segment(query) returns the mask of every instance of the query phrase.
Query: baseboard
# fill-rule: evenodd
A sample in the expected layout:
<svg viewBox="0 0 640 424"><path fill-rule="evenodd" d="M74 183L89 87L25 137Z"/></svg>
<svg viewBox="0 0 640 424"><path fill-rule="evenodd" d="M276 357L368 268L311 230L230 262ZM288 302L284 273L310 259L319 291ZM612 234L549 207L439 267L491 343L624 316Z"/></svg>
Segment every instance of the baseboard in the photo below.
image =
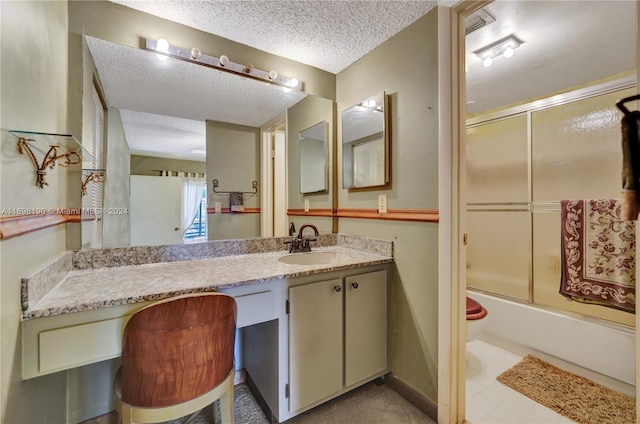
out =
<svg viewBox="0 0 640 424"><path fill-rule="evenodd" d="M437 404L415 390L390 373L384 376L385 384L433 420L437 423Z"/></svg>
<svg viewBox="0 0 640 424"><path fill-rule="evenodd" d="M239 385L237 384L245 383L247 380L247 374L246 369L243 368L239 370L236 370L234 378L234 385Z"/></svg>

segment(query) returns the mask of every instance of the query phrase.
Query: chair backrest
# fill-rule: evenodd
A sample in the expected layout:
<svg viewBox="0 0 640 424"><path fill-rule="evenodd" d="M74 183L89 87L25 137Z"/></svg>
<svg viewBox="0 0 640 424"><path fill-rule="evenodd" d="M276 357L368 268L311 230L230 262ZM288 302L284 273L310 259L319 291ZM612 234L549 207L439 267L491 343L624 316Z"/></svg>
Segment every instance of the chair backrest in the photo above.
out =
<svg viewBox="0 0 640 424"><path fill-rule="evenodd" d="M166 299L144 308L134 314L126 325L123 334L121 378L122 400L130 405L144 407L157 407L173 405L192 399L216 387L227 377L234 365L234 350L237 308L234 298L220 293L200 293Z"/></svg>

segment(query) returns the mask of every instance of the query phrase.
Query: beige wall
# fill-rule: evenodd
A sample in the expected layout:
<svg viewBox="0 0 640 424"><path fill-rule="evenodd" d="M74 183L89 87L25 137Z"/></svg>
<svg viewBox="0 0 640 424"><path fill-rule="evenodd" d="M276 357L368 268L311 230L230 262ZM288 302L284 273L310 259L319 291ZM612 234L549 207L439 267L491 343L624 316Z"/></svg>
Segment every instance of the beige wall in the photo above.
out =
<svg viewBox="0 0 640 424"><path fill-rule="evenodd" d="M104 193L103 236L103 247L123 247L129 245L130 235L130 215L123 212L128 212L130 203L129 199L130 193L129 181L130 169L130 160L129 147L126 139L119 109L109 108L107 114L107 139L105 149L106 178L103 184Z"/></svg>
<svg viewBox="0 0 640 424"><path fill-rule="evenodd" d="M391 185L382 190L351 191L339 188L338 208L376 208L378 194L388 195L388 209L438 209L438 163L437 10L433 10L337 75L338 137L340 141L340 112L374 94L383 90L390 95L391 159ZM437 402L438 240L438 224L428 223L353 219L340 218L339 232L394 240L395 271L392 293L392 372L396 377L434 402ZM341 164L338 164L339 187L341 187Z"/></svg>
<svg viewBox="0 0 640 424"><path fill-rule="evenodd" d="M252 192L252 181L258 181L260 172L260 162L259 128L212 121L207 121L206 126L207 173L208 185L214 178L219 181L218 191L225 191ZM208 228L208 236L210 240L260 237L260 213L232 213L216 214L208 214L207 220ZM208 188L208 197L207 201L210 208L215 206L215 202L220 202L222 208L229 208L230 194L217 194L212 192L213 188L211 184ZM256 194L244 194L244 208L260 208L260 192Z"/></svg>
<svg viewBox="0 0 640 424"><path fill-rule="evenodd" d="M335 102L329 99L313 96L308 96L287 110L287 157L288 209L304 209L304 200L308 198L310 210L317 209L333 209L336 182L334 174L335 164L333 160L335 153ZM305 171L300 169L299 158L299 133L323 121L327 121L328 149L329 147L328 158L329 162L328 173L328 188L325 192L304 194L300 193L300 173ZM333 232L333 219L329 217L321 217L289 216L289 222L293 222L297 228L306 223L310 223L316 226L320 232Z"/></svg>
<svg viewBox="0 0 640 424"><path fill-rule="evenodd" d="M1 182L0 203L1 208L58 207L66 206L67 180L73 177L68 170L57 168L47 172L48 186L43 189L36 187L33 165L26 157L15 153L15 139L7 133L6 129L61 133L67 133L67 6L65 1L53 2L44 1L18 2L2 1L0 7L1 55L1 133L0 178ZM0 367L0 421L4 423L49 422L66 422L66 374L59 373L29 381L21 381L20 304L20 280L66 249L66 227L57 226L39 232L0 241L0 330L1 334Z"/></svg>

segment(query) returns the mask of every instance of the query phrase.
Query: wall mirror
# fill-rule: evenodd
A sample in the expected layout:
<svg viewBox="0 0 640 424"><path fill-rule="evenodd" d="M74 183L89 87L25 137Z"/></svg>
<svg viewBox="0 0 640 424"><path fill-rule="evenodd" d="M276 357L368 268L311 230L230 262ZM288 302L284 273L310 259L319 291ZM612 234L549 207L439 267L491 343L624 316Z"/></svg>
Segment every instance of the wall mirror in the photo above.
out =
<svg viewBox="0 0 640 424"><path fill-rule="evenodd" d="M299 155L300 193L312 193L327 191L328 172L328 151L327 122L323 121L299 133Z"/></svg>
<svg viewBox="0 0 640 424"><path fill-rule="evenodd" d="M111 171L104 185L104 210L114 207L114 199L121 200L128 215L115 215L105 214L99 229L93 220L82 224L82 245L88 247L119 247L131 245L173 244L194 241L182 239L147 239L137 242L129 237L139 229L139 222L132 219L136 205L143 205L143 218L145 223L166 228L166 232L175 237L178 225L166 225L166 218L149 212L154 211L170 214L172 220L178 219L184 203L180 194L168 186L177 175L160 177L158 170L181 171L201 174L206 171L206 120L234 124L257 129L308 97L306 93L271 85L177 60L160 60L155 53L84 35L86 42L83 51L83 70L90 85L94 65L105 96L106 106L109 110L108 126L118 123L118 131L108 130L107 137L120 133L129 146L128 150L116 153L111 150L106 151L107 166L116 167L124 174L121 181L146 180L162 180L157 184L163 195L149 196L150 191L112 185L116 179ZM251 181L243 179L238 181L223 180L221 189L250 188ZM212 219L215 205L208 205L204 195L200 221ZM317 116L315 110L302 111L306 122L313 123L326 119L323 115ZM206 193L211 193L211 181L218 175L206 175ZM160 230L145 230L148 235L159 236ZM188 76L191 83L186 88L181 76ZM157 207L150 204L148 197L163 204ZM143 139L150 141L139 147L132 147ZM295 143L300 130L296 130L290 142ZM214 215L222 219L229 219L232 214ZM209 231L201 240L214 239ZM230 152L216 152L236 159ZM119 220L117 230L109 221ZM241 233L228 238L244 238ZM112 116L120 116L116 123ZM91 196L85 196L84 201L89 201ZM145 194L147 198L140 198L140 193ZM89 112L85 103L85 116Z"/></svg>
<svg viewBox="0 0 640 424"><path fill-rule="evenodd" d="M388 115L388 97L385 93L381 92L347 109L342 112L342 148L343 188L349 189L382 186L390 182L389 152Z"/></svg>

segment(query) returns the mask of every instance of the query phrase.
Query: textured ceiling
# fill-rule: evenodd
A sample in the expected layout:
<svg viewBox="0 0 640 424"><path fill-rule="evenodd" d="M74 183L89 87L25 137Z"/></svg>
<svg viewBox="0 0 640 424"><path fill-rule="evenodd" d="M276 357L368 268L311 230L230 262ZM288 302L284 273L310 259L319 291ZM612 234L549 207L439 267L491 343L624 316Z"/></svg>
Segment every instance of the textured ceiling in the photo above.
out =
<svg viewBox="0 0 640 424"><path fill-rule="evenodd" d="M521 102L600 79L635 69L637 50L635 41L636 21L636 1L495 1L484 8L495 17L496 21L466 36L467 63L468 71L466 75L468 110L471 114ZM490 67L486 68L472 52L512 33L524 41L511 58L498 57Z"/></svg>
<svg viewBox="0 0 640 424"><path fill-rule="evenodd" d="M469 112L476 113L516 103L634 69L637 46L634 42L636 1L496 1L485 7L497 18L495 22L467 36L467 95ZM413 22L436 5L436 1L282 0L239 1L156 0L115 0L115 2L281 56L337 73ZM300 99L273 86L254 86L260 83L187 63L170 60L159 62L153 54L93 39L89 43L107 94L109 106L165 116L163 121L168 127L171 116L202 121L207 119L260 126ZM513 32L525 41L511 59L497 58L491 67L485 69L472 53L476 49ZM128 140L134 151L137 140Z"/></svg>
<svg viewBox="0 0 640 424"><path fill-rule="evenodd" d="M202 160L202 156L195 155L191 152L193 141L193 132L186 140L181 137L174 137L173 146L155 141L166 139L165 130L172 127L183 128L185 119L194 121L204 127L204 121L209 120L259 127L275 117L305 97L304 93L215 70L194 64L169 58L163 62L153 53L86 36L87 43L97 68L108 106L127 111L144 112L140 114L130 114L123 121L125 133L130 149L140 154L163 157L178 152L180 157ZM204 150L205 140L203 131L199 147ZM149 119L148 114L158 115L155 119Z"/></svg>
<svg viewBox="0 0 640 424"><path fill-rule="evenodd" d="M435 7L438 1L416 1L402 0L398 1L346 0L339 1L313 0L204 1L188 0L155 1L137 0L112 0L113 2L229 39L267 52L313 66L336 74Z"/></svg>
<svg viewBox="0 0 640 424"><path fill-rule="evenodd" d="M165 116L127 110L120 111L127 140L133 140L137 141L130 148L130 154L148 155L149 152L155 152L154 156L178 159L205 161L206 141L206 122L172 117L169 121Z"/></svg>

